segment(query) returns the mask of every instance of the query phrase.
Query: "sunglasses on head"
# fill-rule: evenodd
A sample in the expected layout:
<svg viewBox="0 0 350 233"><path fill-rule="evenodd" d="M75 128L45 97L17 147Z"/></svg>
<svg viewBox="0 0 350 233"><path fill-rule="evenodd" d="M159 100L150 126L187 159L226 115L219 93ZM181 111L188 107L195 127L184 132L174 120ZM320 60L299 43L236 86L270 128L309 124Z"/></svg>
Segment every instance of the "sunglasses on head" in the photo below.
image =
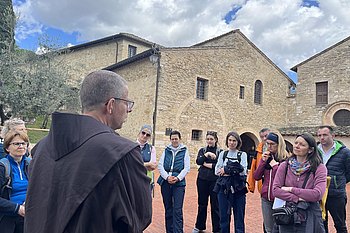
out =
<svg viewBox="0 0 350 233"><path fill-rule="evenodd" d="M151 136L152 135L143 131L142 132L141 131L142 135L147 135L145 136L149 137Z"/></svg>

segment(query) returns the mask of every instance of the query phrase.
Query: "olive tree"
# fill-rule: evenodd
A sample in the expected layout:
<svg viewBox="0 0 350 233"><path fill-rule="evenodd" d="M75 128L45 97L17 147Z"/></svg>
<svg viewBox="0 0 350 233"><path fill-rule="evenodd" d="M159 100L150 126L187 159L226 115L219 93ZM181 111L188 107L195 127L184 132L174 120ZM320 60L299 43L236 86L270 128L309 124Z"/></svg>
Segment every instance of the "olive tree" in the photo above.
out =
<svg viewBox="0 0 350 233"><path fill-rule="evenodd" d="M4 118L3 108L9 109L13 116L30 119L42 114L47 117L54 111L66 108L76 109L78 105L77 95L78 89L78 84L69 79L69 68L63 60L65 56L60 56L64 50L60 50L59 46L55 46L46 39L40 42L40 46L45 52L41 54L37 54L32 51L25 50L12 46L14 39L14 33L15 18L13 17L12 2L9 9L2 14L0 25L2 25L0 32L1 45L0 62L0 114Z"/></svg>

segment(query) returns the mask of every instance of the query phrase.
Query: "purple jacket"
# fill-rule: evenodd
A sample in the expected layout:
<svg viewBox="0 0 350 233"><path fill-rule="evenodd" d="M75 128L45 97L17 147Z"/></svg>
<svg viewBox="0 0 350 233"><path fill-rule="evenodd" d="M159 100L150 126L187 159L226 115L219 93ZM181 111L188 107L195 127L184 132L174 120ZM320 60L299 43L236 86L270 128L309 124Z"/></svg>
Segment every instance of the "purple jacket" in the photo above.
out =
<svg viewBox="0 0 350 233"><path fill-rule="evenodd" d="M270 169L265 169L266 163L266 161L263 161L261 158L258 168L254 171L253 176L253 178L257 181L262 179L263 177L263 181L261 193L261 197L262 197L269 201L273 201L274 200L274 196L272 191L273 181L275 177L278 167L278 165L276 165Z"/></svg>
<svg viewBox="0 0 350 233"><path fill-rule="evenodd" d="M287 161L286 162L281 163L277 171L276 176L274 180L273 187L273 192L274 196L286 201L291 201L297 203L300 198L308 202L316 202L321 200L326 189L326 185L327 169L324 164L320 164L317 168L315 173L311 172L311 173L306 184L305 189L301 188L305 179L307 173L302 174L301 176L297 176L293 174L289 165L286 177L285 179L285 172ZM291 192L285 191L280 188L284 186L289 187L293 187Z"/></svg>

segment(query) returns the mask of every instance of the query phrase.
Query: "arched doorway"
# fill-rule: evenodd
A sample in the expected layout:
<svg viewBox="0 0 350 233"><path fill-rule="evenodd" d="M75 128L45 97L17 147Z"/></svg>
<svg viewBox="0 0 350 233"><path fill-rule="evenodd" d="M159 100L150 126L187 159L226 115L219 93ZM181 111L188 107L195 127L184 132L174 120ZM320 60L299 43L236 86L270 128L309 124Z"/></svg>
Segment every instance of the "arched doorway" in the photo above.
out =
<svg viewBox="0 0 350 233"><path fill-rule="evenodd" d="M256 155L256 145L258 144L258 140L254 134L247 132L240 135L242 141L242 145L240 150L245 152L247 153L247 157L248 169L249 170L251 166L251 162L252 160Z"/></svg>

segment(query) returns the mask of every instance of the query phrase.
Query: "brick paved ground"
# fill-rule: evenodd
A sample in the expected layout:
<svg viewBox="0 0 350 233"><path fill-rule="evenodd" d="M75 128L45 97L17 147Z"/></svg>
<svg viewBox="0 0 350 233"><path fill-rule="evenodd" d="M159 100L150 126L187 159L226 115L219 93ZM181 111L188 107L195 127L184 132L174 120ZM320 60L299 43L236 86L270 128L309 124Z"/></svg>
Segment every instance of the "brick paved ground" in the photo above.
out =
<svg viewBox="0 0 350 233"><path fill-rule="evenodd" d="M197 170L192 168L190 172L187 176L186 180L187 184L186 188L184 208L184 233L191 233L194 226L196 220L197 210L197 197L196 184ZM245 219L246 223L246 233L262 233L262 218L260 202L260 197L258 193L248 193L247 196L246 215ZM160 192L160 188L158 184L156 184L155 189L155 196L153 200L153 219L151 225L143 232L148 233L165 233L164 214L164 209ZM347 204L347 225L350 226L350 204ZM208 211L208 217L207 228L206 232L211 232L210 215ZM331 226L334 224L330 222L330 233L335 233L335 229ZM350 185L347 185L348 200L350 200ZM156 174L155 178L158 178L159 174Z"/></svg>

